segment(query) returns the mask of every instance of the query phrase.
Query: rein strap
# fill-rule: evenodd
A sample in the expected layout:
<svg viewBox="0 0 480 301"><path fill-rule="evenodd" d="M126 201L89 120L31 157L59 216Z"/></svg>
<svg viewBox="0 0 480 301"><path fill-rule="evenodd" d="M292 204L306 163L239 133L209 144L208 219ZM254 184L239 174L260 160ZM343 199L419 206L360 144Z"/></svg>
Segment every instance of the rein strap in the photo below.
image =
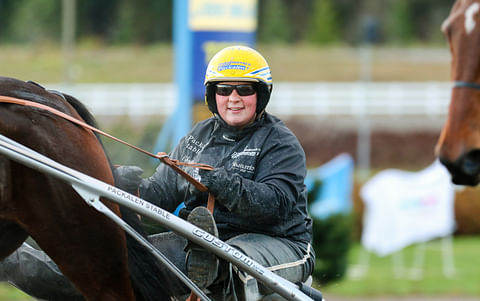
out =
<svg viewBox="0 0 480 301"><path fill-rule="evenodd" d="M185 166L208 170L213 170L212 166L205 164L190 162L181 162L174 159L170 159L165 152L161 152L154 154L122 140L113 136L90 125L69 115L48 106L31 101L7 96L0 95L0 102L5 103L16 104L31 107L39 108L50 112L55 115L56 115L92 131L114 140L130 147L147 155L158 159L169 166L173 169L202 192L208 191L207 187L195 179L178 166Z"/></svg>

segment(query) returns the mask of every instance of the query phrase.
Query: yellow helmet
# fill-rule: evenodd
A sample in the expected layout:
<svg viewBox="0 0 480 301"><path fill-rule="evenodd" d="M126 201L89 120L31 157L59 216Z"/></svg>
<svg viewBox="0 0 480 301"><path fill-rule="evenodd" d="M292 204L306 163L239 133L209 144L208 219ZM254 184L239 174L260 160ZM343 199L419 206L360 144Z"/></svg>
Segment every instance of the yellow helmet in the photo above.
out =
<svg viewBox="0 0 480 301"><path fill-rule="evenodd" d="M256 112L259 113L264 110L269 100L273 84L269 66L267 62L261 54L252 48L245 46L230 46L219 51L210 61L207 67L204 83L206 87L205 99L210 110L214 113L218 113L217 110L215 96L215 85L218 82L233 81L248 81L257 83L257 107Z"/></svg>

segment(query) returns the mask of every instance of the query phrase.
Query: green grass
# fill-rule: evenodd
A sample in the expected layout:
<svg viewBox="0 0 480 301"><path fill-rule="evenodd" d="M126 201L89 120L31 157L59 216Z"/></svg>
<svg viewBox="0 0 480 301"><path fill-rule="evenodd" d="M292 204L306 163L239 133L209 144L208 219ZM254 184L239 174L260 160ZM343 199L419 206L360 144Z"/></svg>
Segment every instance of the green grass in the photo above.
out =
<svg viewBox="0 0 480 301"><path fill-rule="evenodd" d="M98 45L88 45L77 48L72 55L72 67L71 72L76 82L168 82L172 80L172 48L168 45L158 45L146 47L105 47ZM43 83L54 83L63 81L65 60L61 48L55 45L39 45L27 48L19 46L0 46L0 63L1 75L23 79L28 79Z"/></svg>
<svg viewBox="0 0 480 301"><path fill-rule="evenodd" d="M36 299L30 297L24 293L7 283L0 283L0 300L3 301L32 301Z"/></svg>
<svg viewBox="0 0 480 301"><path fill-rule="evenodd" d="M429 242L426 246L423 279L411 279L407 270L403 277L396 277L393 272L393 256L379 257L371 254L368 273L362 278L354 279L348 276L340 281L323 287L316 285L325 295L342 296L406 296L413 295L436 296L480 296L480 287L479 283L480 275L480 257L478 256L480 248L480 237L456 237L453 242L454 250L455 275L451 278L446 278L443 273L442 266L442 254L439 241ZM416 247L408 247L402 251L405 269L412 268ZM350 264L357 264L362 247L357 243L351 251L349 258Z"/></svg>
<svg viewBox="0 0 480 301"><path fill-rule="evenodd" d="M100 44L91 43L78 45L72 55L72 72L75 82L171 82L173 78L173 47L167 43L142 47L138 46L107 46ZM363 55L359 48L339 47L328 47L324 48L301 45L290 46L282 45L259 45L258 49L268 59L275 82L292 81L358 81L362 68ZM376 48L372 50L372 65L371 78L375 81L449 81L450 57L447 46L438 48ZM0 65L1 75L33 80L42 83L55 83L63 81L64 67L64 56L59 45L41 44L28 47L9 45L0 46Z"/></svg>

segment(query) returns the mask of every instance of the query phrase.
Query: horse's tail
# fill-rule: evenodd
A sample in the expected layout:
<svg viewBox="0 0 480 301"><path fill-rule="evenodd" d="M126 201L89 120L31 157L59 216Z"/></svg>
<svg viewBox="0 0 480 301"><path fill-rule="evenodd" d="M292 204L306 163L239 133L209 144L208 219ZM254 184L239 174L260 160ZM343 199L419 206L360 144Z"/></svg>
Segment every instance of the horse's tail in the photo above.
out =
<svg viewBox="0 0 480 301"><path fill-rule="evenodd" d="M128 258L128 264L130 272L130 277L134 288L137 301L146 301L169 300L169 296L173 296L181 290L179 280L162 265L151 253L134 238L127 234ZM139 219L135 213L130 210L125 208L121 208L122 218L139 233L146 237Z"/></svg>

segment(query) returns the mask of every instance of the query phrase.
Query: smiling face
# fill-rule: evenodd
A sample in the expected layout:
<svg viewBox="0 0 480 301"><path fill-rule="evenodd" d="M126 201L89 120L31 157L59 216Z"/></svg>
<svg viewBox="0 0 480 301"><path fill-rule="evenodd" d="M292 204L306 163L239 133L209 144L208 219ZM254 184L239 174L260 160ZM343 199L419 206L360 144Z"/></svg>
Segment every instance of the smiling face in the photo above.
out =
<svg viewBox="0 0 480 301"><path fill-rule="evenodd" d="M250 95L241 96L237 90L238 89L234 89L230 94L225 96L218 93L215 94L217 107L218 112L220 116L228 125L236 127L243 127L250 124L255 120L256 114L257 94L256 92ZM217 85L254 85L254 83L248 82L222 82Z"/></svg>

